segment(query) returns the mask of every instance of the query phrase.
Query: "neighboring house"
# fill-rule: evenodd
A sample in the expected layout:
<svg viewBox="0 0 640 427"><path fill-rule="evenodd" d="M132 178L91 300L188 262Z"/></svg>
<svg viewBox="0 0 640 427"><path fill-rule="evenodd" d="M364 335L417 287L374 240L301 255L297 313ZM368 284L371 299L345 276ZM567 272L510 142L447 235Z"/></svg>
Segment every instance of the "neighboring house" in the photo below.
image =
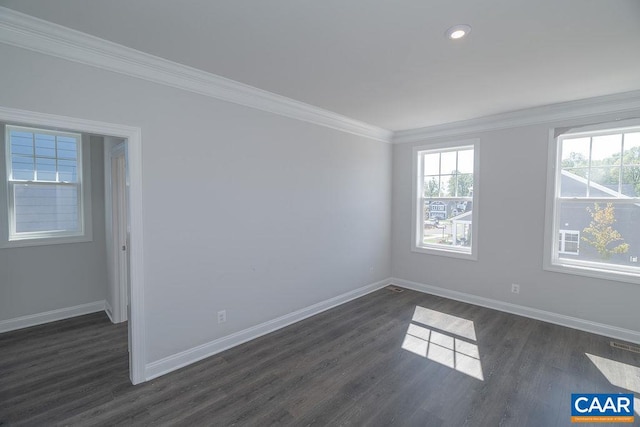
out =
<svg viewBox="0 0 640 427"><path fill-rule="evenodd" d="M453 234L456 238L455 244L466 246L470 246L471 240L472 211L471 210L451 218L452 224Z"/></svg>
<svg viewBox="0 0 640 427"><path fill-rule="evenodd" d="M431 230L437 229L443 231L442 236L442 241L446 241L450 244L457 246L470 246L471 242L472 210L472 201L432 201L426 206L425 213L425 228ZM441 235L436 231L430 232L425 232L425 237L429 240L428 236L432 236L430 240Z"/></svg>
<svg viewBox="0 0 640 427"><path fill-rule="evenodd" d="M598 261L602 259L600 255L593 247L582 240L584 236L584 230L591 223L592 218L587 208L594 209L594 203L577 200L570 200L561 202L560 217L560 225L559 253L561 258L566 258L590 261ZM640 231L637 226L640 222L640 205L635 204L613 203L616 221L613 226L621 235L625 243L629 244L629 249L626 253L612 255L609 262L620 265L638 266L640 258ZM567 171L563 170L561 183L562 197L585 197L588 185L590 197L620 198L625 199L630 198L603 185L588 181L587 179ZM604 208L608 202L604 201L598 205ZM624 242L618 241L609 246L613 247Z"/></svg>

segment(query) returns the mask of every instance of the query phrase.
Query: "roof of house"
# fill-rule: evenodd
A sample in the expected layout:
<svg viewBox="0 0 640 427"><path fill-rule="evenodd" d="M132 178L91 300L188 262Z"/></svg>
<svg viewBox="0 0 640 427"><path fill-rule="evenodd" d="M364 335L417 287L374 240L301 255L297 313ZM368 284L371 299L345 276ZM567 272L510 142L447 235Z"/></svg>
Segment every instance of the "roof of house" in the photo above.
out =
<svg viewBox="0 0 640 427"><path fill-rule="evenodd" d="M470 210L454 217L450 218L451 221L456 222L467 222L471 223L472 217L472 211Z"/></svg>

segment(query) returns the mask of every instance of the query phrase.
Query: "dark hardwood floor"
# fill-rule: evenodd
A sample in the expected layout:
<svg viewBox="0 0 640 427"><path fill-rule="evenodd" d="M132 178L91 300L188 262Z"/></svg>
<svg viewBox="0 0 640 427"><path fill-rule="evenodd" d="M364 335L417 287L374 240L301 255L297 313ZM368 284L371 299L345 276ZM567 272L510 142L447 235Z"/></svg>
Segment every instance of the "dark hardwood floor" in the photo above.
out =
<svg viewBox="0 0 640 427"><path fill-rule="evenodd" d="M640 354L611 347L607 338L488 309L407 290L398 294L386 288L144 384L133 387L128 381L127 326L111 324L102 312L0 335L0 425L193 425L292 425L539 426L570 425L570 393L605 393L630 392L611 383L639 384L640 378L624 378L640 364Z"/></svg>

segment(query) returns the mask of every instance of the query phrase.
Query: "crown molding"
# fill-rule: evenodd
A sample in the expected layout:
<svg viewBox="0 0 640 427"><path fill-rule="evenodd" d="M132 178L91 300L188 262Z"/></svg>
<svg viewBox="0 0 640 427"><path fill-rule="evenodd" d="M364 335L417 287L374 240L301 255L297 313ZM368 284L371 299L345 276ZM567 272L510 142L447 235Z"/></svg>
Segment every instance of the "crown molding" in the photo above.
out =
<svg viewBox="0 0 640 427"><path fill-rule="evenodd" d="M272 113L384 142L391 142L393 132L320 108L168 60L111 42L0 6L0 42L22 48L149 81Z"/></svg>
<svg viewBox="0 0 640 427"><path fill-rule="evenodd" d="M472 119L421 128L400 131L394 132L393 143L407 143L418 142L437 137L459 136L474 133L547 123L556 121L586 118L606 114L616 114L640 109L640 91L628 92L554 104Z"/></svg>
<svg viewBox="0 0 640 427"><path fill-rule="evenodd" d="M549 105L467 120L396 132L375 126L323 109L216 75L142 52L0 6L0 42L52 56L218 99L384 142L403 143L418 142L437 137L458 136L481 132L574 119L585 118L609 113L614 114L640 109L640 91L629 92Z"/></svg>

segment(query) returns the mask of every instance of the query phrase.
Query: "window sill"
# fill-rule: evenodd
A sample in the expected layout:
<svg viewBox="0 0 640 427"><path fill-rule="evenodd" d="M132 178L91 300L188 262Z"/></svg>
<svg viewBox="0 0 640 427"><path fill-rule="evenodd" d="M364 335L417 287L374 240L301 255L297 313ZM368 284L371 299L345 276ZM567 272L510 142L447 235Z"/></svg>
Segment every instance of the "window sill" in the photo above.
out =
<svg viewBox="0 0 640 427"><path fill-rule="evenodd" d="M92 236L90 235L82 235L78 236L74 236L39 238L24 239L5 241L0 244L0 248L4 249L7 248L15 248L26 247L43 246L63 244L85 243L93 241Z"/></svg>
<svg viewBox="0 0 640 427"><path fill-rule="evenodd" d="M420 253L424 254L454 258L477 261L477 255L472 252L466 252L454 250L441 249L421 247L415 246L411 248L412 252Z"/></svg>
<svg viewBox="0 0 640 427"><path fill-rule="evenodd" d="M629 272L616 271L594 267L585 266L563 263L545 263L543 270L561 273L595 278L622 282L629 283L640 284L640 274Z"/></svg>

